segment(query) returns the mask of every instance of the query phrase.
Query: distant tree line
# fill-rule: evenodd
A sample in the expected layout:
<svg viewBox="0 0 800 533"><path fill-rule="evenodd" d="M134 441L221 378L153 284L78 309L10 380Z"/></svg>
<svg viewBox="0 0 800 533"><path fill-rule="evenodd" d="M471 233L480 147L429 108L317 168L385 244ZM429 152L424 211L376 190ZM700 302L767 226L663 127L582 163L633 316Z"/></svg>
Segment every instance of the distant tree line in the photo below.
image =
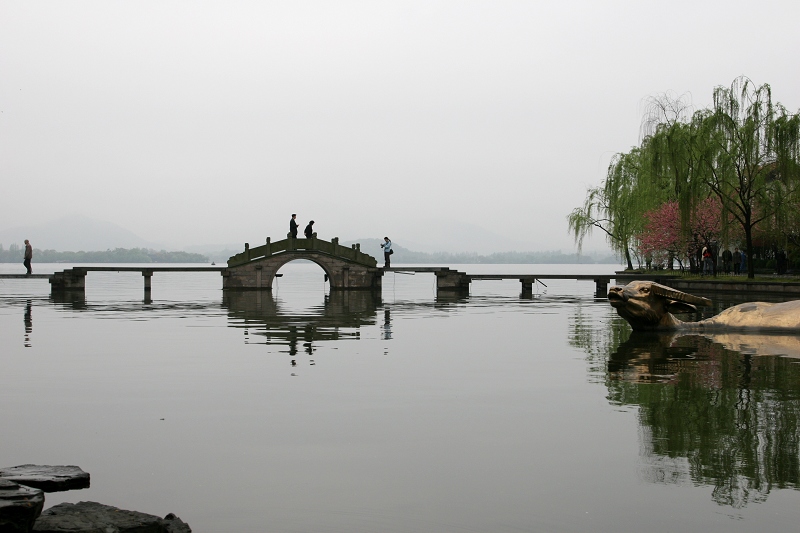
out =
<svg viewBox="0 0 800 533"><path fill-rule="evenodd" d="M141 248L126 249L120 248L103 251L83 251L73 252L67 251L61 252L53 250L40 250L34 248L34 262L43 263L204 263L209 261L207 257L201 254L178 251L169 252L164 250L159 251ZM22 262L25 248L13 243L6 250L0 243L0 263L11 263Z"/></svg>
<svg viewBox="0 0 800 533"><path fill-rule="evenodd" d="M532 252L501 252L485 255L469 252L456 253L442 252L429 253L411 251L395 244L393 260L398 263L441 264L574 264L617 263L614 255L594 256L556 251ZM119 248L103 251L82 251L74 252L34 249L34 262L45 263L206 263L210 261L209 257L202 254L177 251L170 252L139 248L127 249ZM0 243L0 263L22 263L25 248L13 243L6 249ZM382 255L378 247L381 239L363 239L361 243L361 250L369 253L373 249L373 255L382 261ZM210 254L214 260L224 261L237 252L229 250Z"/></svg>
<svg viewBox="0 0 800 533"><path fill-rule="evenodd" d="M567 219L578 246L595 228L604 232L610 245L633 269L633 261L671 265L674 259L695 267L699 251L704 247L717 250L737 246L745 252L748 277L752 278L757 263L788 255L791 263L800 259L800 113L791 113L779 103L773 103L770 85L755 86L748 78L739 77L728 87L714 88L712 107L692 112L684 98L667 94L651 99L642 124L641 143L628 152L617 154L612 160L603 184L588 190L584 205L573 210Z"/></svg>
<svg viewBox="0 0 800 533"><path fill-rule="evenodd" d="M527 252L500 252L484 255L472 252L463 252L459 253L441 252L428 253L409 250L393 242L392 247L395 253L391 256L394 263L417 264L595 264L599 263L608 264L618 264L617 258L611 254L596 256L585 255L576 253L563 253L559 251ZM383 261L383 255L380 246L382 239L359 239L361 251L376 257L381 265ZM349 246L356 241L349 241L342 244Z"/></svg>
<svg viewBox="0 0 800 533"><path fill-rule="evenodd" d="M434 253L414 252L397 247L392 260L401 263L420 263L424 264L433 263L456 264L565 264L596 263L600 262L617 263L616 258L611 255L599 261L591 257L575 253L566 254L559 251L535 252L500 252L484 255L473 253L452 253L442 252Z"/></svg>

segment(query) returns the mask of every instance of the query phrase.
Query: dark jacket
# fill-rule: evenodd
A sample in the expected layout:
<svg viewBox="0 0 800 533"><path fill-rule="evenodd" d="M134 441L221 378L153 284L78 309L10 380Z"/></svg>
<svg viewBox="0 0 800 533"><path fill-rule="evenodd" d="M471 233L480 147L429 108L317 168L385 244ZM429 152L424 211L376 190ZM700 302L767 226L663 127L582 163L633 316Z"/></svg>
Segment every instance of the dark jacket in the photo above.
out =
<svg viewBox="0 0 800 533"><path fill-rule="evenodd" d="M291 220L290 218L290 233L292 237L296 237L298 232L298 225L293 217Z"/></svg>
<svg viewBox="0 0 800 533"><path fill-rule="evenodd" d="M305 237L308 238L312 238L313 230L312 225L310 222L306 227L304 231Z"/></svg>

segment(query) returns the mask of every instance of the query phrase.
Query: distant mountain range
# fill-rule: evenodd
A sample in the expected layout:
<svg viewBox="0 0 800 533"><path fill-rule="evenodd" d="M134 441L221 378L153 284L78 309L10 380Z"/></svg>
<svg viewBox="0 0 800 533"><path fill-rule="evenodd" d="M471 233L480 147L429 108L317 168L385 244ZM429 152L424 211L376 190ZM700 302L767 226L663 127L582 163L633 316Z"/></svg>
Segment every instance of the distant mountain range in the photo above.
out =
<svg viewBox="0 0 800 533"><path fill-rule="evenodd" d="M47 249L41 250L37 249L34 253L34 262L39 263L70 263L74 264L121 263L206 263L210 260L204 255L184 252L175 252L157 251L138 248L125 249L121 247L109 250L103 251L80 251L76 252L68 251L61 252ZM0 263L19 263L25 251L17 245L13 244L6 249L0 249Z"/></svg>
<svg viewBox="0 0 800 533"><path fill-rule="evenodd" d="M472 253L487 254L503 250L519 250L542 249L539 245L510 228L491 230L467 222L429 217L419 217L405 222L401 234L387 235L394 241L401 242L406 248L431 253L445 252L456 253L468 252Z"/></svg>
<svg viewBox="0 0 800 533"><path fill-rule="evenodd" d="M430 245L400 240L402 246L395 241L393 261L400 263L591 263L617 263L616 258L609 251L578 253L555 251L520 252L490 252L498 249L515 250L526 249L522 243L474 228L456 228L447 226L438 230L446 230L452 237L452 247L442 248L450 251L431 251ZM22 226L0 230L0 244L7 250L12 243L21 247L25 239L29 239L35 249L82 252L124 249L165 250L164 244L149 241L114 223L73 215L37 225ZM207 244L201 245L183 246L181 251L199 254L219 263L226 261L229 257L243 250L243 244ZM381 239L365 238L347 242L347 246L358 241L363 251L376 257L382 264ZM465 252L452 252L461 248L457 244L467 242L471 246L480 242L480 248ZM464 231L469 234L468 241Z"/></svg>
<svg viewBox="0 0 800 533"><path fill-rule="evenodd" d="M455 253L447 252L425 252L413 251L394 243L392 247L395 253L391 256L394 263L416 264L616 264L620 262L612 253L564 253L560 250L554 251L520 252L516 251L481 254L470 252ZM383 256L381 248L382 240L366 238L342 243L343 245L350 246L355 243L359 243L361 251L377 257L379 265L383 263Z"/></svg>
<svg viewBox="0 0 800 533"><path fill-rule="evenodd" d="M121 248L134 248L157 249L164 248L160 244L145 240L134 233L118 225L77 215L73 215L57 219L43 224L22 226L5 229L0 229L0 242L7 250L11 244L23 245L25 239L29 239L34 247L40 249L50 249L62 251L94 251Z"/></svg>

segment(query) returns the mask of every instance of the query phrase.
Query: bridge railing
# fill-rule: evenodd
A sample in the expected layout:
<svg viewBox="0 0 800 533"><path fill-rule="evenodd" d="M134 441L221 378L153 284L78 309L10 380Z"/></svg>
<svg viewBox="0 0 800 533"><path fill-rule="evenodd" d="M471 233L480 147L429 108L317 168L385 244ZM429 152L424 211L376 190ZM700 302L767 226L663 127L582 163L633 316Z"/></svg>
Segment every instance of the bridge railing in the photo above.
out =
<svg viewBox="0 0 800 533"><path fill-rule="evenodd" d="M375 258L360 251L360 245L356 244L351 247L339 245L339 238L334 238L331 242L315 238L288 238L273 242L268 237L266 244L252 248L246 243L244 251L229 258L227 267L233 267L245 264L251 261L293 251L310 251L319 252L371 267L377 267L377 262Z"/></svg>

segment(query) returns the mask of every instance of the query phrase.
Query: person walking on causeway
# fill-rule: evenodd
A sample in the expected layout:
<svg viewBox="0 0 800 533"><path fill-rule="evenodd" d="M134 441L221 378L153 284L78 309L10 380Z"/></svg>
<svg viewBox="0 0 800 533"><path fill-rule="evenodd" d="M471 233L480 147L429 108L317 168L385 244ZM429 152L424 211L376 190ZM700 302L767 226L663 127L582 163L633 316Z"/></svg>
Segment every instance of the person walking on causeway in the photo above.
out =
<svg viewBox="0 0 800 533"><path fill-rule="evenodd" d="M313 237L313 230L312 225L313 227L314 222L312 219L305 228L304 233L305 237L309 239Z"/></svg>
<svg viewBox="0 0 800 533"><path fill-rule="evenodd" d="M296 214L292 214L291 216L290 223L290 235L292 239L296 239L297 237L298 229L298 225L296 221Z"/></svg>
<svg viewBox="0 0 800 533"><path fill-rule="evenodd" d="M392 245L391 241L388 237L384 237L384 242L380 245L383 249L385 262L385 268L390 268L390 255L393 254Z"/></svg>
<svg viewBox="0 0 800 533"><path fill-rule="evenodd" d="M24 259L23 263L27 270L26 276L32 274L31 262L32 258L32 247L28 239L24 239L25 246Z"/></svg>

